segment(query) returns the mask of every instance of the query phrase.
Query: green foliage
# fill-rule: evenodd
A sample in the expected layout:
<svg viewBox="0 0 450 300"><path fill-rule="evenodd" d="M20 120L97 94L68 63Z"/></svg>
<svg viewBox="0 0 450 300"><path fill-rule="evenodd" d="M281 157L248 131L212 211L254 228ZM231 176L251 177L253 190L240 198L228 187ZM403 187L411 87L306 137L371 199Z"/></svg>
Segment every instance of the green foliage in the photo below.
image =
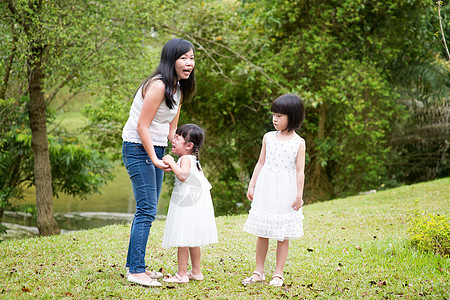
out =
<svg viewBox="0 0 450 300"><path fill-rule="evenodd" d="M392 128L400 113L398 102L399 94L392 84L399 66L427 57L433 58L433 37L429 36L430 24L434 19L431 6L425 1L415 1L366 3L362 1L328 1L317 3L278 0L280 1L241 1L244 3L220 3L225 8L217 10L215 1L204 1L198 5L191 4L191 14L183 17L179 26L166 25L167 31L181 34L197 45L198 94L194 102L184 106L182 120L196 121L206 128L207 138L203 155L207 169L214 181L213 197L224 199L224 193L231 193L236 203L243 203L245 188L258 156L263 134L271 129L269 112L271 100L285 92L298 93L306 103L306 120L300 133L306 139L308 156L306 190L308 202L380 187L385 183L390 152L389 141ZM240 185L244 188L240 192L234 188ZM189 22L189 18L195 18L195 23ZM217 11L223 12L219 17Z"/></svg>
<svg viewBox="0 0 450 300"><path fill-rule="evenodd" d="M26 182L31 180L31 175L33 168L31 148L25 125L28 119L24 106L14 99L0 100L0 108L3 126L0 129L0 211L17 209L10 204L10 199L14 197L20 199L22 196L22 189L27 184Z"/></svg>
<svg viewBox="0 0 450 300"><path fill-rule="evenodd" d="M93 193L99 193L99 189L112 179L111 169L112 165L105 155L86 146L76 137L59 128L54 128L48 136L49 142L49 151L52 175L52 185L53 191L56 197L60 191L67 194L84 198ZM35 213L35 208L21 205L13 206L10 201L13 198L21 199L24 188L34 185L33 158L31 147L31 133L27 125L28 119L24 104L19 103L13 99L0 101L0 111L4 112L2 118L5 125L0 129L0 137L2 141L0 151L0 210L19 210L31 213ZM52 128L51 122L48 127Z"/></svg>
<svg viewBox="0 0 450 300"><path fill-rule="evenodd" d="M424 0L380 1L329 0L317 2L301 0L223 1L210 0L189 2L182 10L176 1L156 1L44 1L43 16L33 16L35 34L46 46L45 69L45 90L49 100L62 84L73 94L88 92L94 100L83 112L90 121L84 132L91 138L90 146L116 159L120 158L121 130L127 118L132 98L138 86L156 67L161 47L167 39L177 36L190 40L196 47L196 72L199 92L192 102L183 105L180 123L196 122L206 130L206 142L201 154L201 162L213 186L212 192L218 214L238 213L247 210L249 205L245 198L246 186L258 157L263 134L272 128L270 120L270 102L287 91L300 95L306 103L306 121L299 132L307 141L306 200L310 202L382 187L389 184L397 184L419 173L408 168L410 161L401 154L410 151L410 146L400 148L391 142L394 130L399 134L398 125L410 126L399 104L409 97L425 102L445 96L448 91L448 67L438 58L443 49L434 36L438 22L434 4ZM17 23L17 15L12 15L3 2L0 7L6 18L0 29L2 57L7 57L17 45L16 57L12 60L12 73L6 94L20 93L27 81L21 69L27 56L26 50L31 43L24 34L25 28L8 25ZM441 154L441 167L434 169L439 176L448 176L447 147ZM24 1L17 3L20 17L27 15L29 9ZM3 76L7 64L1 64L0 71ZM399 162L404 163L405 168L395 168ZM443 6L444 19L449 8ZM415 155L424 149L413 149ZM400 157L394 162L390 157Z"/></svg>
<svg viewBox="0 0 450 300"><path fill-rule="evenodd" d="M410 216L409 238L412 245L414 245L418 250L439 254L445 257L450 257L450 215L446 214L443 215L431 213L426 214L422 209L416 207L412 212Z"/></svg>

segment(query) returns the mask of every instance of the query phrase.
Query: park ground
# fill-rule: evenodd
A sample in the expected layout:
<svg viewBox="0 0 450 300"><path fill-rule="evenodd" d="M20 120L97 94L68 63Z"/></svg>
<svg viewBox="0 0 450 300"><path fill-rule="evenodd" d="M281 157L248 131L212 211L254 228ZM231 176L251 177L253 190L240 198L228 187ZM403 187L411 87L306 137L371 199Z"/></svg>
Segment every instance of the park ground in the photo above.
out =
<svg viewBox="0 0 450 300"><path fill-rule="evenodd" d="M205 280L184 285L164 284L159 288L147 288L126 282L124 265L128 243L130 224L115 225L56 236L5 241L0 244L0 299L59 298L80 299L258 299L450 299L450 259L432 253L422 252L411 246L408 237L409 220L414 209L420 207L425 213L450 214L450 178L439 180L383 191L308 205L304 207L304 238L291 241L287 264L285 268L285 285L281 287L270 287L265 283L244 287L240 282L254 270L255 237L241 231L247 215L216 217L220 243L204 247L202 261ZM150 268L173 274L176 272L176 253L174 249L165 250L160 247L165 224L163 220L154 222L148 244L146 260ZM274 270L276 243L271 240L265 271L269 279Z"/></svg>

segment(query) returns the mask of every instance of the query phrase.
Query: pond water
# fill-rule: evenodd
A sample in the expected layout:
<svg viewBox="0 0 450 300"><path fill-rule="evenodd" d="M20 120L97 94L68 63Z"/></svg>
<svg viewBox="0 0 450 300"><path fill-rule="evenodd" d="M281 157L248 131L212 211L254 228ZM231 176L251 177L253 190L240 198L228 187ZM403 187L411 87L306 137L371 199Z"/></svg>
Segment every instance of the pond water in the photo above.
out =
<svg viewBox="0 0 450 300"><path fill-rule="evenodd" d="M90 196L87 200L83 200L67 195L61 194L53 199L53 207L56 220L63 233L79 230L101 227L114 224L127 224L131 223L135 210L135 202L130 181L127 172L123 166L119 166L114 170L115 179L102 189L101 194L97 194ZM8 228L6 235L0 235L0 240L37 236L38 232L35 221L30 214L11 212L6 211L2 218L2 224ZM158 214L157 218L165 218L166 207L169 200L167 196L170 192L166 186L164 186L158 207ZM31 188L25 192L25 199L21 202L16 201L15 204L35 204L35 189Z"/></svg>

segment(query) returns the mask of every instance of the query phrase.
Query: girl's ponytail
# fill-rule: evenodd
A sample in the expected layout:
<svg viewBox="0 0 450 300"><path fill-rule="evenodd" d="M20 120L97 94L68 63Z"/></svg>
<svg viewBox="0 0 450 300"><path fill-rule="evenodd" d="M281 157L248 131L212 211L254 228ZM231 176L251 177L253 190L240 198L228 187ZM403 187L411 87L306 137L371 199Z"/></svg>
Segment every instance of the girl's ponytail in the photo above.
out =
<svg viewBox="0 0 450 300"><path fill-rule="evenodd" d="M201 168L199 161L199 150L197 146L194 151L194 154L196 158L196 165L199 171L202 171Z"/></svg>

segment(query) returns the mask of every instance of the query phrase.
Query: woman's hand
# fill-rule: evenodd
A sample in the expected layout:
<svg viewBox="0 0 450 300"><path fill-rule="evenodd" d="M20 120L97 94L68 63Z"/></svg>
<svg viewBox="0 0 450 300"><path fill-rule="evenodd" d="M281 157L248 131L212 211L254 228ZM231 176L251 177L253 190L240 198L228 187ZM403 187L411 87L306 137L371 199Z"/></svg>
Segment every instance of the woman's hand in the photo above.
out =
<svg viewBox="0 0 450 300"><path fill-rule="evenodd" d="M302 207L304 203L302 199L300 198L295 198L297 199L293 202L292 207L293 209L297 211Z"/></svg>

